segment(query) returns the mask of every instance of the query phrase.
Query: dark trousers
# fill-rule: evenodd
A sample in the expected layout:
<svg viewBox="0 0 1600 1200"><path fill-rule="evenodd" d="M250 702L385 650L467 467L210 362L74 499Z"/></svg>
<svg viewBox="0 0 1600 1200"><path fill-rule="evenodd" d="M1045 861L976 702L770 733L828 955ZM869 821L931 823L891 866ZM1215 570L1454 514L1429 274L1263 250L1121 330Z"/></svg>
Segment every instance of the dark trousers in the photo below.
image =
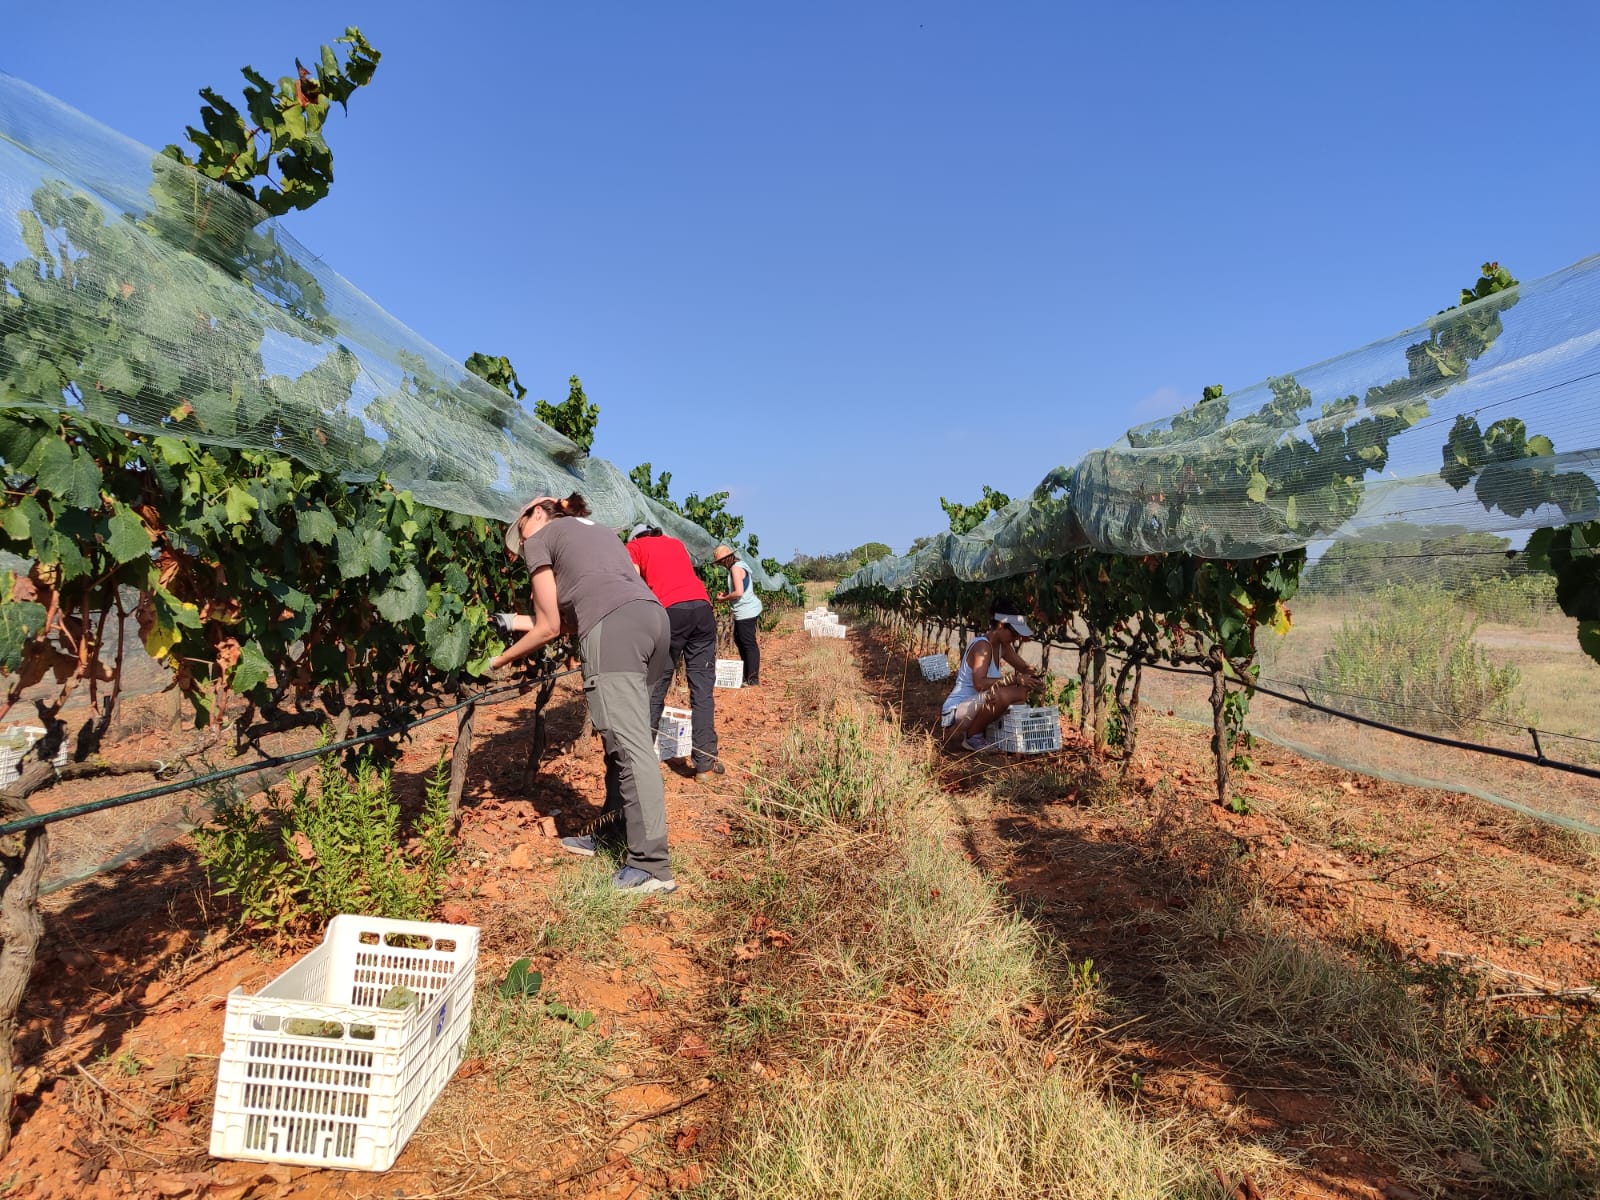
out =
<svg viewBox="0 0 1600 1200"><path fill-rule="evenodd" d="M733 638L743 663L743 683L749 685L759 684L760 654L757 639L757 624L760 617L751 618L735 620L733 624Z"/></svg>
<svg viewBox="0 0 1600 1200"><path fill-rule="evenodd" d="M659 733L666 696L679 662L684 662L689 688L693 727L694 768L698 771L711 770L719 748L715 724L714 684L717 629L714 610L708 601L689 601L670 606L666 610L670 626L671 667L654 685L650 698L651 728Z"/></svg>

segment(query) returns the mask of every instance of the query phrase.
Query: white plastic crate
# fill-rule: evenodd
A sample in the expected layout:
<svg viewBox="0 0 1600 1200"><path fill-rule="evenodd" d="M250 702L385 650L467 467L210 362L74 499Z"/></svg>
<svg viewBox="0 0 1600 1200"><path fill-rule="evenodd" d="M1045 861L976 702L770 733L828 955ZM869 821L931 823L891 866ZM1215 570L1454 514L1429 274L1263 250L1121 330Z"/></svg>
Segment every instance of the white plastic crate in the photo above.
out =
<svg viewBox="0 0 1600 1200"><path fill-rule="evenodd" d="M952 673L947 655L941 654L932 654L917 658L918 663L924 679L931 682L942 680L949 677Z"/></svg>
<svg viewBox="0 0 1600 1200"><path fill-rule="evenodd" d="M1062 745L1059 709L1053 706L1037 707L1015 705L1008 708L1001 721L990 725L987 732L996 749L1006 752L1024 754L1041 753L1060 750Z"/></svg>
<svg viewBox="0 0 1600 1200"><path fill-rule="evenodd" d="M847 627L839 624L823 624L812 627L811 633L813 638L836 638L843 639L846 635Z"/></svg>
<svg viewBox="0 0 1600 1200"><path fill-rule="evenodd" d="M34 745L45 737L47 731L42 726L23 724L0 727L0 787L7 786L20 778L25 761ZM52 761L56 767L65 766L67 759L67 744L64 738Z"/></svg>
<svg viewBox="0 0 1600 1200"><path fill-rule="evenodd" d="M662 761L688 757L693 754L692 739L692 715L690 710L664 707L657 739L659 757Z"/></svg>
<svg viewBox="0 0 1600 1200"><path fill-rule="evenodd" d="M228 996L209 1151L214 1157L377 1171L388 1169L462 1060L470 1024L478 940L476 927L342 915L333 918L322 944L254 996L236 988ZM381 1006L401 986L416 998L400 1009Z"/></svg>
<svg viewBox="0 0 1600 1200"><path fill-rule="evenodd" d="M719 688L734 689L742 687L743 681L743 663L741 659L717 659L715 663L715 674L714 687Z"/></svg>

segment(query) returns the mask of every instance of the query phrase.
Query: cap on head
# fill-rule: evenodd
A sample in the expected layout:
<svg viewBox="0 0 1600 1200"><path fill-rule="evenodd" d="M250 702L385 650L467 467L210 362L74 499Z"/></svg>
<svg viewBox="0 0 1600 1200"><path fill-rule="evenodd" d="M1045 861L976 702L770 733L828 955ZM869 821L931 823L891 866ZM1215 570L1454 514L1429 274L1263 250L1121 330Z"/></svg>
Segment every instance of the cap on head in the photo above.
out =
<svg viewBox="0 0 1600 1200"><path fill-rule="evenodd" d="M655 531L655 527L646 521L641 521L633 525L628 534L629 540L643 536Z"/></svg>
<svg viewBox="0 0 1600 1200"><path fill-rule="evenodd" d="M993 618L997 623L1004 624L1020 637L1025 638L1032 638L1034 634L1027 622L1020 615L1012 614L996 613Z"/></svg>
<svg viewBox="0 0 1600 1200"><path fill-rule="evenodd" d="M713 557L715 562L720 562L726 558L731 558L735 557L735 551L729 546L722 544L716 547Z"/></svg>
<svg viewBox="0 0 1600 1200"><path fill-rule="evenodd" d="M522 521L531 510L542 501L551 499L545 496L536 496L525 503L508 525L504 539L506 548L513 556L520 556L524 540L521 530Z"/></svg>

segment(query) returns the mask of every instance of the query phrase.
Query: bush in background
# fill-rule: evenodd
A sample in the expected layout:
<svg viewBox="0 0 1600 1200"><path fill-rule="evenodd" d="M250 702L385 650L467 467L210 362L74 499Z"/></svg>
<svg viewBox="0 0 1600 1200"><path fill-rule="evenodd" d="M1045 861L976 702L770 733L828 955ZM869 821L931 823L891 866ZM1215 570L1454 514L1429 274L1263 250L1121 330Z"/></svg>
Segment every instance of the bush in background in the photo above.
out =
<svg viewBox="0 0 1600 1200"><path fill-rule="evenodd" d="M1472 640L1479 621L1457 601L1443 593L1420 585L1385 589L1365 617L1343 623L1316 670L1317 700L1376 719L1438 732L1463 733L1483 719L1515 719L1520 707L1513 698L1522 676L1514 664L1497 665L1486 650Z"/></svg>

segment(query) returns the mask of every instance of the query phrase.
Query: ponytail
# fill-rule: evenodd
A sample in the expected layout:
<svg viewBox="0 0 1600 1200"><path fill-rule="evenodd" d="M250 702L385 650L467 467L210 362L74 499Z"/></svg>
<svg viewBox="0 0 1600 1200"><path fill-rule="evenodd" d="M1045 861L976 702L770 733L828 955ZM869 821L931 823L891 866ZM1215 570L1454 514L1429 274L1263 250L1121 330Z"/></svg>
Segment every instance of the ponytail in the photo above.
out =
<svg viewBox="0 0 1600 1200"><path fill-rule="evenodd" d="M564 499L548 498L538 501L536 506L543 509L551 519L562 517L587 517L591 512L584 497L575 491Z"/></svg>

